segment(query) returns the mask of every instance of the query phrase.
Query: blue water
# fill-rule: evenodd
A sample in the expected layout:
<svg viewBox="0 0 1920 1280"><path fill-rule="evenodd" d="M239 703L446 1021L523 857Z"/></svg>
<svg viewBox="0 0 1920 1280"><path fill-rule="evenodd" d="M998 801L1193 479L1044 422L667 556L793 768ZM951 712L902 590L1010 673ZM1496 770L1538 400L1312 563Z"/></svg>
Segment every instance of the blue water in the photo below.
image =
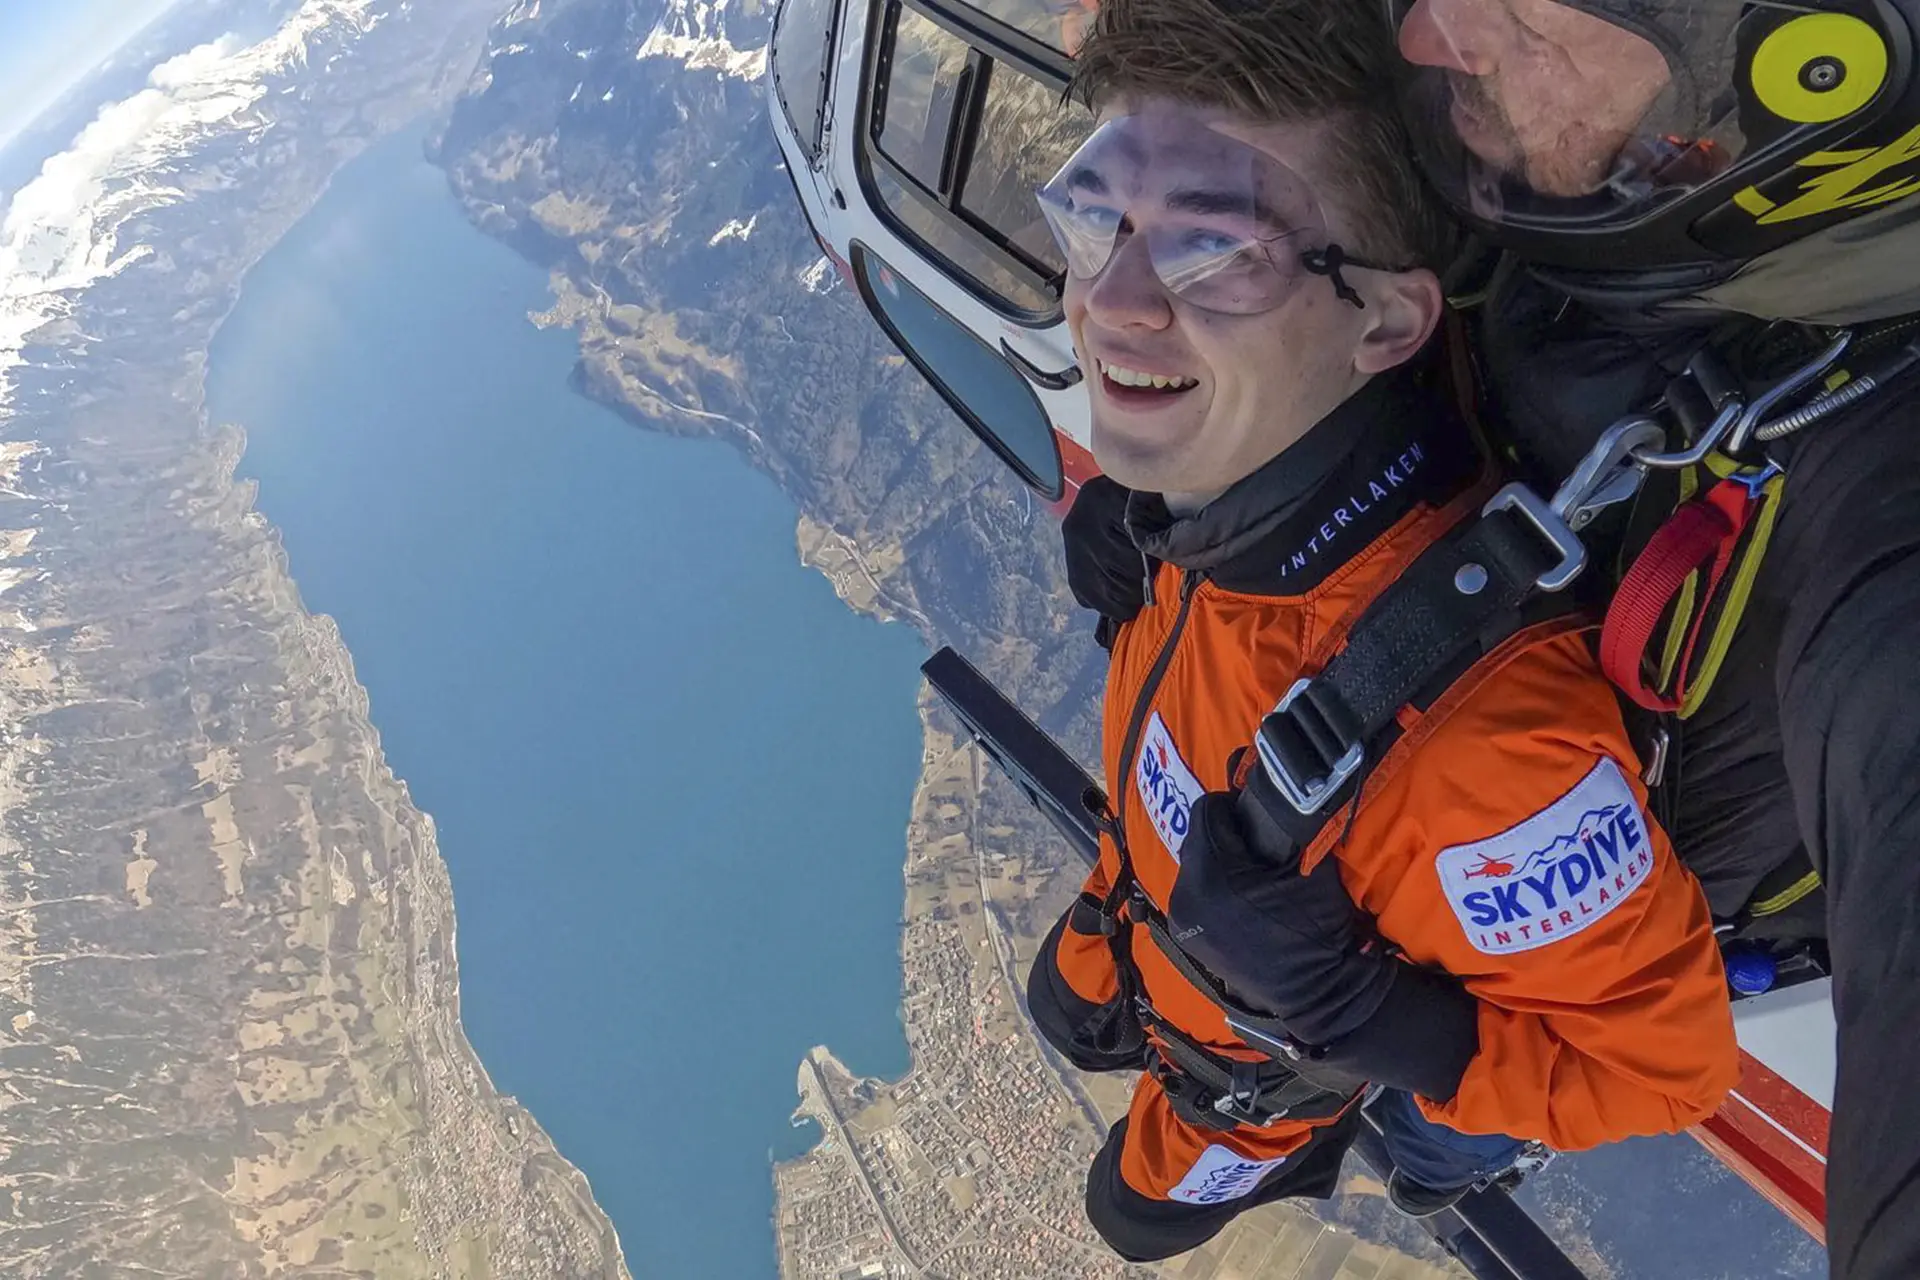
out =
<svg viewBox="0 0 1920 1280"><path fill-rule="evenodd" d="M789 1127L797 1063L810 1045L827 1042L858 1072L893 1075L905 1069L898 948L904 832L921 749L914 700L921 647L912 632L853 615L795 554L793 505L724 444L652 435L567 391L573 336L533 329L525 314L548 304L546 274L469 227L412 133L385 142L341 173L322 202L252 273L211 354L210 412L250 431L242 473L259 480L261 509L281 530L304 603L339 620L390 762L435 821L456 892L464 1024L499 1089L518 1096L593 1184L639 1277L774 1276L769 1153L792 1155L807 1139Z"/></svg>

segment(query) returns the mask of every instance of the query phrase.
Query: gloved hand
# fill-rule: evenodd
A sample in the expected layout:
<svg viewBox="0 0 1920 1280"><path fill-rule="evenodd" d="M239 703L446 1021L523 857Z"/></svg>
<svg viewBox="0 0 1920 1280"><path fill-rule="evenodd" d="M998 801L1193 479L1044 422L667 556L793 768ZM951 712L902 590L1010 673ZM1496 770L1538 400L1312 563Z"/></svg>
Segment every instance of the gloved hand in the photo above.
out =
<svg viewBox="0 0 1920 1280"><path fill-rule="evenodd" d="M1196 804L1168 907L1169 928L1179 947L1219 979L1247 1009L1278 1019L1310 1060L1441 1101L1451 1097L1478 1046L1477 1002L1453 977L1401 962L1390 955L1344 890L1335 857L1327 857L1309 874L1301 874L1300 852L1256 806L1286 804L1257 765L1242 790L1208 793Z"/></svg>
<svg viewBox="0 0 1920 1280"><path fill-rule="evenodd" d="M1232 991L1249 1009L1280 1019L1303 1044L1326 1045L1342 1037L1377 1010L1393 974L1372 943L1370 927L1345 892L1334 857L1324 858L1311 874L1301 874L1299 850L1277 839L1259 840L1267 825L1252 821L1244 806L1258 803L1257 790L1266 784L1263 771L1256 769L1244 790L1207 793L1195 804L1168 910L1170 929L1179 945Z"/></svg>
<svg viewBox="0 0 1920 1280"><path fill-rule="evenodd" d="M1113 631L1136 615L1145 604L1147 576L1157 570L1159 562L1143 554L1135 545L1124 520L1131 491L1105 476L1096 476L1083 485L1061 524L1069 587L1079 605L1100 614L1103 620L1098 636L1103 646L1110 647Z"/></svg>

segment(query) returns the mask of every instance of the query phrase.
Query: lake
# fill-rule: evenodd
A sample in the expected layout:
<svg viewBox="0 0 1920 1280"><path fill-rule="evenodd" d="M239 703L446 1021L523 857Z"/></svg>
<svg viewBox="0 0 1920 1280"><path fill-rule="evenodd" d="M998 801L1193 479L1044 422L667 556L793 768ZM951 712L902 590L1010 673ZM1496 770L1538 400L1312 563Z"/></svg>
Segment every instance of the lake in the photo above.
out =
<svg viewBox="0 0 1920 1280"><path fill-rule="evenodd" d="M854 615L796 555L794 505L726 445L647 433L567 390L573 335L534 329L526 315L549 305L546 273L471 227L412 130L382 143L340 173L322 202L254 270L211 352L209 412L250 432L241 472L260 483L259 507L281 531L305 605L340 622L391 765L434 819L456 893L464 1026L497 1086L525 1102L612 1215L635 1276L759 1277L776 1274L769 1155L795 1155L809 1138L790 1129L796 1067L809 1045L827 1043L858 1072L890 1076L906 1070L898 953L905 829L922 750L914 700L923 648L913 632Z"/></svg>

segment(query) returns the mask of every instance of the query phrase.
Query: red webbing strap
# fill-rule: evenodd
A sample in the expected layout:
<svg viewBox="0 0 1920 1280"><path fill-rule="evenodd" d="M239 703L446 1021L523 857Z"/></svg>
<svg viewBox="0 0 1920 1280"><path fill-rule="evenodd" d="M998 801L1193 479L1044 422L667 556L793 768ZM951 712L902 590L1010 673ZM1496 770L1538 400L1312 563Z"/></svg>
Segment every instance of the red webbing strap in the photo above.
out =
<svg viewBox="0 0 1920 1280"><path fill-rule="evenodd" d="M1743 533L1759 504L1747 485L1736 479L1722 479L1700 498L1680 506L1656 532L1621 581L1606 614L1600 645L1600 662L1607 677L1644 709L1663 712L1677 711L1683 705L1694 651L1712 600ZM1691 574L1707 565L1711 562L1681 656L1671 695L1662 694L1646 682L1644 661L1660 621Z"/></svg>

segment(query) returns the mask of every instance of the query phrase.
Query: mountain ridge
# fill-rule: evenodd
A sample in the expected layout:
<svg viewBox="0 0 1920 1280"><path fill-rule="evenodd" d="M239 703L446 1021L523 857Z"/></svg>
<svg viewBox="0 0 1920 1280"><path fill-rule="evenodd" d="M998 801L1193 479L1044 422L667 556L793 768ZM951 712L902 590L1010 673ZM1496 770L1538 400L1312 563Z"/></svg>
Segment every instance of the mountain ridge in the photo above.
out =
<svg viewBox="0 0 1920 1280"><path fill-rule="evenodd" d="M432 823L389 769L337 626L303 608L277 535L234 474L245 435L207 422L203 388L209 345L249 266L313 205L339 165L458 90L479 55L492 0L238 0L215 14L194 3L141 45L159 65L87 117L101 126L65 148L54 179L15 192L0 241L0 280L15 321L0 334L5 481L0 503L0 969L0 1167L13 1207L0 1231L0 1270L9 1276L374 1274L384 1277L627 1276L616 1235L584 1183L521 1106L495 1091L460 1027L451 891Z"/></svg>

